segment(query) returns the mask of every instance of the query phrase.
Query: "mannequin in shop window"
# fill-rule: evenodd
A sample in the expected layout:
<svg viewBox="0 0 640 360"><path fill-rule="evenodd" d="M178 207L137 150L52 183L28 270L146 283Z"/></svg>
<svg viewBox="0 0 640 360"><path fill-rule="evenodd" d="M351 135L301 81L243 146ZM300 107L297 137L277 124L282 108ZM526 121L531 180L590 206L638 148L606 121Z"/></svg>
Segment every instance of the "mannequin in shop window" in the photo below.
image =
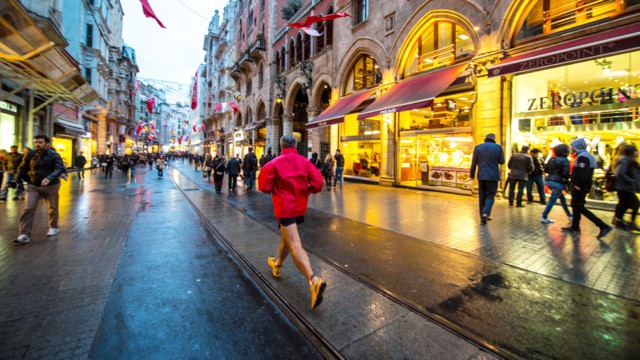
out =
<svg viewBox="0 0 640 360"><path fill-rule="evenodd" d="M370 166L370 172L371 172L373 176L378 176L380 175L379 164L379 155L378 153L374 153Z"/></svg>
<svg viewBox="0 0 640 360"><path fill-rule="evenodd" d="M361 170L365 171L369 171L369 162L368 155L365 151L360 158Z"/></svg>

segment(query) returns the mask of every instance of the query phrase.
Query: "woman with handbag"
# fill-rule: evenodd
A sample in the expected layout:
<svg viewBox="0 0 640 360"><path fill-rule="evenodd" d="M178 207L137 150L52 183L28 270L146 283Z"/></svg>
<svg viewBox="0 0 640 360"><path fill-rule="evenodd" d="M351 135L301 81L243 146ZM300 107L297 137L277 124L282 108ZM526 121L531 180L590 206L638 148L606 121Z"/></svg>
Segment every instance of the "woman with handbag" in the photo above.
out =
<svg viewBox="0 0 640 360"><path fill-rule="evenodd" d="M567 205L566 199L563 192L569 181L570 175L570 163L568 159L569 153L569 146L565 144L559 144L554 147L555 156L550 159L546 166L547 176L545 180L547 186L552 190L551 195L542 214L541 223L546 224L555 222L547 217L559 197L562 207L571 222L573 221L573 217Z"/></svg>
<svg viewBox="0 0 640 360"><path fill-rule="evenodd" d="M211 155L207 153L206 158L203 170L203 177L207 177L207 182L210 182L210 180L214 163L214 162Z"/></svg>
<svg viewBox="0 0 640 360"><path fill-rule="evenodd" d="M213 171L214 184L217 194L221 193L221 189L224 176L226 169L223 159L216 155L212 165Z"/></svg>
<svg viewBox="0 0 640 360"><path fill-rule="evenodd" d="M634 223L640 207L640 202L635 193L640 191L639 185L640 179L640 166L638 163L638 149L632 145L625 145L621 152L621 156L616 160L615 169L615 187L618 197L618 203L616 207L613 221L613 225L617 227L634 231L640 231L640 228ZM623 219L625 212L630 209L631 211L631 222L625 222Z"/></svg>
<svg viewBox="0 0 640 360"><path fill-rule="evenodd" d="M333 177L334 171L334 166L335 162L331 154L327 154L324 161L324 165L322 170L322 174L325 180L326 185L327 187L327 191L331 191L331 185Z"/></svg>

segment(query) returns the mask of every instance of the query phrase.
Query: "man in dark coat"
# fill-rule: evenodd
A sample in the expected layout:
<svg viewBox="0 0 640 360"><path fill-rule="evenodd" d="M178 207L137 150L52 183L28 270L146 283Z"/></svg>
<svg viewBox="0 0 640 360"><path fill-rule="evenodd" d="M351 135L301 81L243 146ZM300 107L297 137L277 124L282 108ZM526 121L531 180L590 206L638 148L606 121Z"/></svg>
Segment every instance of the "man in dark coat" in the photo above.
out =
<svg viewBox="0 0 640 360"><path fill-rule="evenodd" d="M228 175L228 185L229 191L235 191L237 184L237 178L240 173L240 160L232 156L227 163L226 168Z"/></svg>
<svg viewBox="0 0 640 360"><path fill-rule="evenodd" d="M486 224L491 212L500 177L499 165L501 165L505 162L503 150L501 146L495 143L495 134L490 133L486 137L484 143L477 145L474 149L470 171L470 179L478 178L479 205L482 224Z"/></svg>
<svg viewBox="0 0 640 360"><path fill-rule="evenodd" d="M544 165L542 161L538 157L541 151L537 148L535 148L530 150L530 155L532 159L533 163L533 171L529 175L527 183L527 203L532 204L534 199L532 191L534 182L536 184L541 204L546 205L546 198L544 190L544 181L543 177L544 173Z"/></svg>
<svg viewBox="0 0 640 360"><path fill-rule="evenodd" d="M13 200L17 200L21 198L24 188L22 181L15 182L19 169L21 163L24 155L18 152L18 147L14 145L10 147L10 152L4 161L5 180L1 190L1 196L0 200L5 201L7 200L9 184L14 182L16 183L16 191Z"/></svg>
<svg viewBox="0 0 640 360"><path fill-rule="evenodd" d="M253 152L253 148L249 147L248 152L245 156L242 165L245 181L246 188L248 192L254 191L253 190L256 177L256 172L258 168L258 160L256 156Z"/></svg>
<svg viewBox="0 0 640 360"><path fill-rule="evenodd" d="M521 152L512 155L508 162L508 166L510 170L509 177L509 206L513 206L515 189L516 185L518 186L518 191L516 199L516 207L524 207L522 200L524 192L524 188L528 179L528 175L533 171L533 162L531 158L528 154L529 148L528 146L523 146Z"/></svg>
<svg viewBox="0 0 640 360"><path fill-rule="evenodd" d="M75 165L78 169L78 180L83 179L84 179L84 172L87 161L86 157L84 157L83 152L79 152L81 153L76 157L74 161Z"/></svg>

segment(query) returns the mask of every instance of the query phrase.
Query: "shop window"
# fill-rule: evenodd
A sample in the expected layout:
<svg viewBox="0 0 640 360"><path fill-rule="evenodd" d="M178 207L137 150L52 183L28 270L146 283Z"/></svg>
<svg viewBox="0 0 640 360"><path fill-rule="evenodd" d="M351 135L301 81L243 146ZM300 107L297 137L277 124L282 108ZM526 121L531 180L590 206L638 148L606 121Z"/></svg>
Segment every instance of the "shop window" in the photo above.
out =
<svg viewBox="0 0 640 360"><path fill-rule="evenodd" d="M523 40L542 35L548 35L586 24L601 21L606 21L619 15L625 11L629 7L637 5L640 1L636 0L629 0L625 1L617 0L538 0L524 20L517 35L517 40Z"/></svg>
<svg viewBox="0 0 640 360"><path fill-rule="evenodd" d="M374 58L368 55L363 55L358 58L349 74L345 90L345 95L355 92L361 89L371 88L377 86L381 80L381 73L378 65Z"/></svg>
<svg viewBox="0 0 640 360"><path fill-rule="evenodd" d="M404 77L450 64L456 60L473 56L475 52L472 40L468 33L465 29L454 23L446 21L436 21L428 26L418 37L409 51L407 55L406 62L404 69Z"/></svg>
<svg viewBox="0 0 640 360"><path fill-rule="evenodd" d="M432 107L428 108L417 109L400 113L399 123L400 127L400 131L429 131L435 129L471 127L470 118L471 110L475 100L475 92L470 91L440 96L435 99Z"/></svg>

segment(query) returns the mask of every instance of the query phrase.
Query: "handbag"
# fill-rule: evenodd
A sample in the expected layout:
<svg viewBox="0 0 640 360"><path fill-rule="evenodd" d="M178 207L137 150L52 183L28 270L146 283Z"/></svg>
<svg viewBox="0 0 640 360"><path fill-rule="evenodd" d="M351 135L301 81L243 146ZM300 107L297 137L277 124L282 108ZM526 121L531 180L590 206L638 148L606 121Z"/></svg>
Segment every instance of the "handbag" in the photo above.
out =
<svg viewBox="0 0 640 360"><path fill-rule="evenodd" d="M207 166L206 165L205 170L206 172L210 172L212 169L211 167Z"/></svg>
<svg viewBox="0 0 640 360"><path fill-rule="evenodd" d="M612 171L608 170L605 175L605 189L606 191L611 192L615 191L615 187L617 178L616 174Z"/></svg>

